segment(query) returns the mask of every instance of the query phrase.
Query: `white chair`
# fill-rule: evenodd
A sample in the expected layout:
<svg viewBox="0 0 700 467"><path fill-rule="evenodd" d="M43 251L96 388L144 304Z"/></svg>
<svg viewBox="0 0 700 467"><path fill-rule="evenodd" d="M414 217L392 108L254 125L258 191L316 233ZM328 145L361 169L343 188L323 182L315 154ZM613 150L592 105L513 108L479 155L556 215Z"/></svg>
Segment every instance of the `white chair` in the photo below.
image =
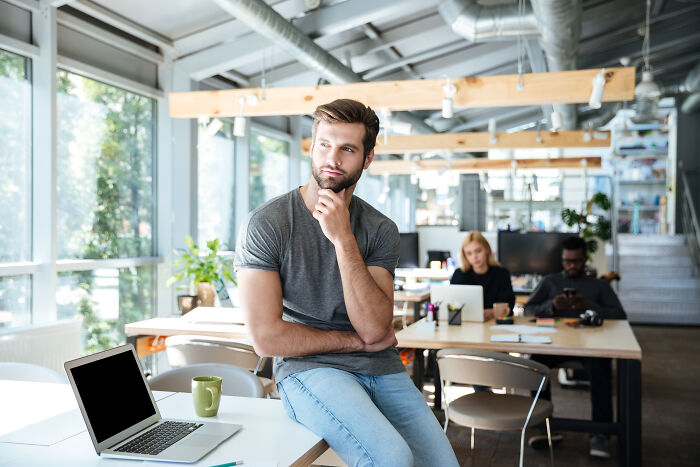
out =
<svg viewBox="0 0 700 467"><path fill-rule="evenodd" d="M9 362L0 362L0 379L36 382L59 383L67 383L67 379L55 371L45 367L29 363Z"/></svg>
<svg viewBox="0 0 700 467"><path fill-rule="evenodd" d="M175 368L202 363L218 363L240 367L252 371L256 376L267 360L267 359L256 354L252 345L246 341L196 335L176 335L165 339L166 350L170 366ZM274 392L276 388L274 382L270 378L259 377L267 395Z"/></svg>
<svg viewBox="0 0 700 467"><path fill-rule="evenodd" d="M520 465L522 467L523 463L525 429L530 425L546 424L550 453L550 459L553 466L553 454L549 419L553 412L553 406L550 401L538 399L542 389L548 384L550 369L542 364L503 353L463 349L442 349L437 354L437 361L440 373L445 414L445 431L450 420L458 424L471 428L471 448L473 453L475 429L497 430L501 431L514 430L521 430ZM513 394L500 394L488 391L476 392L464 395L448 403L446 391L452 382L464 384L481 385L514 389L518 388L537 392L535 397Z"/></svg>
<svg viewBox="0 0 700 467"><path fill-rule="evenodd" d="M222 378L222 395L249 397L264 397L264 391L263 386L258 377L247 370L234 366L216 363L195 364L169 370L150 378L148 382L152 390L180 392L191 392L192 377L201 376L217 376Z"/></svg>

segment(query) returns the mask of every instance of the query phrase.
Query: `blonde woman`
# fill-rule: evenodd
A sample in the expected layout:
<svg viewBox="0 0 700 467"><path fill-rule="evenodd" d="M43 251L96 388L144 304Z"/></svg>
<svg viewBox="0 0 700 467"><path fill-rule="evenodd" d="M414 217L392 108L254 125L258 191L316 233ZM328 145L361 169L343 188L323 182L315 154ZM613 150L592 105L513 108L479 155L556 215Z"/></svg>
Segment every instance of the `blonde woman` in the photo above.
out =
<svg viewBox="0 0 700 467"><path fill-rule="evenodd" d="M494 303L508 303L508 311L513 309L515 298L513 291L509 272L496 261L489 243L479 231L471 231L466 236L461 246L461 267L455 271L451 279L450 284L481 285L483 289L484 317L489 319L511 313L500 309L494 314Z"/></svg>

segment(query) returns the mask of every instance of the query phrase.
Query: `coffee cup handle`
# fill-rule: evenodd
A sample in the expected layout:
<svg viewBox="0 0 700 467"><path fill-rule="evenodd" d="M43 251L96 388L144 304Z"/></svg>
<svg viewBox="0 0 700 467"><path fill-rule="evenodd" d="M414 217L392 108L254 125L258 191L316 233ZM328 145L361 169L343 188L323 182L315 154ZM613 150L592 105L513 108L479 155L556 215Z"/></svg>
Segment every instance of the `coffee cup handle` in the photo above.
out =
<svg viewBox="0 0 700 467"><path fill-rule="evenodd" d="M210 406L206 409L207 411L212 410L213 410L217 397L218 393L218 387L208 386L205 388L211 393L212 401Z"/></svg>

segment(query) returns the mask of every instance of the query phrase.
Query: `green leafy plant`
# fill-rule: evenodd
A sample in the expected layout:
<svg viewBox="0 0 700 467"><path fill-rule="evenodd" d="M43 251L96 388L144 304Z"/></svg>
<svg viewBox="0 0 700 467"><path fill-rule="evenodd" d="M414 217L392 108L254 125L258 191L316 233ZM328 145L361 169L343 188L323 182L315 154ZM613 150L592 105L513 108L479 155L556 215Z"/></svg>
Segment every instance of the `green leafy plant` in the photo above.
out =
<svg viewBox="0 0 700 467"><path fill-rule="evenodd" d="M181 248L173 250L177 258L173 263L173 275L167 280L168 287L177 282L184 282L178 288L188 288L192 282L195 289L201 282L207 282L213 285L220 279L236 284L232 266L230 261L218 254L221 247L219 239L210 240L206 242L206 249L201 250L194 242L191 236L187 235L185 241L187 248Z"/></svg>
<svg viewBox="0 0 700 467"><path fill-rule="evenodd" d="M610 220L603 214L598 214L594 212L594 208L598 208L598 212L602 211L606 214L610 209L610 201L604 193L596 192L582 209L581 212L566 208L561 211L561 217L564 223L570 227L576 226L579 234L586 241L588 260L598 249L598 239L605 241L609 240L612 235L612 226Z"/></svg>

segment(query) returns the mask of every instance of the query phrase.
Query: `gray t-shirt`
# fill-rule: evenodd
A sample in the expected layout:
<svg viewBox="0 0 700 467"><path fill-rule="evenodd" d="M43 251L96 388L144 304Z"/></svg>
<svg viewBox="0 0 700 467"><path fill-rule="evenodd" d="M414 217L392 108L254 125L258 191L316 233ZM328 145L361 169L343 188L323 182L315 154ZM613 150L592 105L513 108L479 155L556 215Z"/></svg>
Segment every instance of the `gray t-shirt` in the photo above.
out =
<svg viewBox="0 0 700 467"><path fill-rule="evenodd" d="M283 320L321 329L350 331L354 330L346 311L340 273L333 244L326 238L318 222L307 209L298 188L288 193L273 199L249 214L239 233L235 261L236 269L255 269L280 271L283 299ZM389 219L360 198L353 196L349 207L351 228L366 265L385 267L393 276L399 254L399 238L397 226ZM290 374L318 367L330 367L370 375L392 374L405 371L396 349L392 348L374 353L319 354L300 357L276 357L274 367L275 377L278 382Z"/></svg>

